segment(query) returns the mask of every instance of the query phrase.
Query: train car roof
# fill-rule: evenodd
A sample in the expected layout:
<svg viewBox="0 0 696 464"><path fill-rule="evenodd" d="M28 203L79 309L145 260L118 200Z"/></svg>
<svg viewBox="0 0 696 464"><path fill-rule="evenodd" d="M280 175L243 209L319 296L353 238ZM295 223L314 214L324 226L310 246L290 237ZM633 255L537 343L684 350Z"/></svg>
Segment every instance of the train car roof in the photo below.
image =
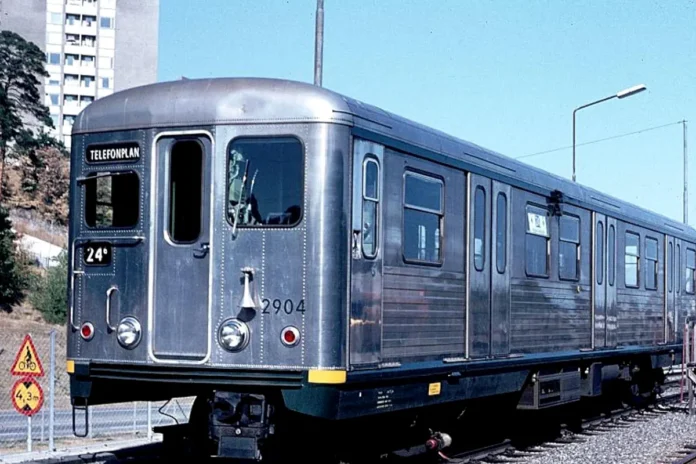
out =
<svg viewBox="0 0 696 464"><path fill-rule="evenodd" d="M688 235L693 240L696 235L696 229L657 213L650 211L501 154L327 89L306 83L281 79L237 77L233 78L186 79L151 84L127 89L96 100L77 116L71 134L138 129L183 127L243 123L322 122L345 124L457 161L482 168L503 178L510 178L549 192L558 190L566 197L595 207L601 211L634 219L661 229L665 228Z"/></svg>

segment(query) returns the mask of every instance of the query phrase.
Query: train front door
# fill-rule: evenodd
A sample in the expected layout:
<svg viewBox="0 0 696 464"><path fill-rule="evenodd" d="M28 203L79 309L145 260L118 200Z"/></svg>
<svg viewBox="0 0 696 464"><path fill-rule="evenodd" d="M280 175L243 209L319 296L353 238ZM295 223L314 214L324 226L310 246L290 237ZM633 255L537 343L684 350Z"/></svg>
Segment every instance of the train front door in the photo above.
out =
<svg viewBox="0 0 696 464"><path fill-rule="evenodd" d="M155 186L151 204L154 235L151 241L150 280L153 290L150 319L150 355L158 362L205 362L210 353L210 324L211 236L210 223L211 169L212 137L204 133L174 133L160 136L156 142L156 155L152 161L153 182Z"/></svg>

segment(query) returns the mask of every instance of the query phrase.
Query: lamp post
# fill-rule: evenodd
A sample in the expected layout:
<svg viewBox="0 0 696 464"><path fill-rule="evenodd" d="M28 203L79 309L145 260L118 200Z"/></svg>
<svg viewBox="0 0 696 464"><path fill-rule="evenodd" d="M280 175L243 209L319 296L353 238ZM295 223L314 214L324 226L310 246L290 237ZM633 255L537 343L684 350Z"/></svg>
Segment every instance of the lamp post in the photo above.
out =
<svg viewBox="0 0 696 464"><path fill-rule="evenodd" d="M682 120L683 130L683 163L684 187L683 198L683 222L688 225L688 169L687 146L687 129L686 120Z"/></svg>
<svg viewBox="0 0 696 464"><path fill-rule="evenodd" d="M572 166L572 178L573 182L576 182L576 112L581 109L615 98L622 99L636 94L645 90L646 90L646 85L640 84L623 90L613 95L597 100L574 109L573 114L573 143Z"/></svg>
<svg viewBox="0 0 696 464"><path fill-rule="evenodd" d="M314 85L322 87L323 55L323 45L324 13L324 0L317 0L315 35L315 50L314 73Z"/></svg>

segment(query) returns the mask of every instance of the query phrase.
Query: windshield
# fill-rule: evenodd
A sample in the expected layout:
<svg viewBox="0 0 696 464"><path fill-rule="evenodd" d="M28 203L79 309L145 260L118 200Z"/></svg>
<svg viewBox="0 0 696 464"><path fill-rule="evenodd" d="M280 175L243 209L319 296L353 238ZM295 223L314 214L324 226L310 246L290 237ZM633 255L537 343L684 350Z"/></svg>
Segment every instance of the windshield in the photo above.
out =
<svg viewBox="0 0 696 464"><path fill-rule="evenodd" d="M234 227L293 226L300 222L302 215L304 180L303 171L304 167L302 145L296 138L288 137L236 138L230 145L228 151L228 191L227 216Z"/></svg>

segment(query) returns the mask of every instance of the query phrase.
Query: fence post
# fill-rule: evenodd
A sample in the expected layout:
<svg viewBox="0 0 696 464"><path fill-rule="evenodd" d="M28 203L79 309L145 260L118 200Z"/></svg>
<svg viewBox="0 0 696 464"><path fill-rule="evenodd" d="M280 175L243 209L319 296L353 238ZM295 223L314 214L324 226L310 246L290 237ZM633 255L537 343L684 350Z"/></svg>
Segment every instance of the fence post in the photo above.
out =
<svg viewBox="0 0 696 464"><path fill-rule="evenodd" d="M27 452L32 452L32 423L31 416L27 416Z"/></svg>
<svg viewBox="0 0 696 464"><path fill-rule="evenodd" d="M153 440L152 439L152 418L151 403L149 400L147 403L147 436L149 441Z"/></svg>
<svg viewBox="0 0 696 464"><path fill-rule="evenodd" d="M56 330L52 329L50 333L50 360L49 383L49 451L55 451L54 443L55 411L55 406L54 402L55 398L55 352Z"/></svg>

